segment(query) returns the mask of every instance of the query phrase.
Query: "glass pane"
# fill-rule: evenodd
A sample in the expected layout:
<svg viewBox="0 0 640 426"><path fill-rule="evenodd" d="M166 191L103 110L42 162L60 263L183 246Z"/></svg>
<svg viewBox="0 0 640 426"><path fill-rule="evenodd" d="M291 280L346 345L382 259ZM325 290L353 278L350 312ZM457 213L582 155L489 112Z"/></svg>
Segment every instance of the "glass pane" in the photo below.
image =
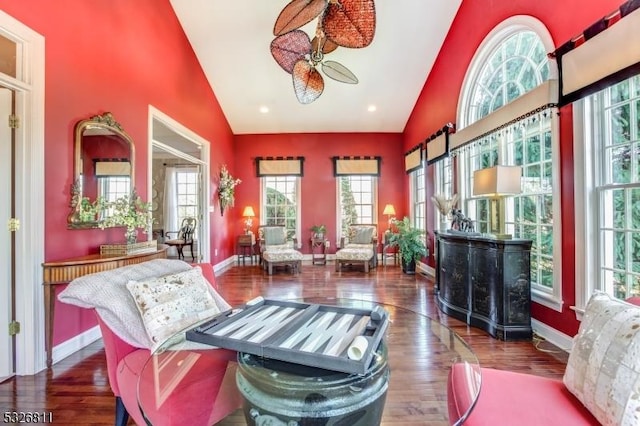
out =
<svg viewBox="0 0 640 426"><path fill-rule="evenodd" d="M1 72L17 79L17 61L18 45L13 41L1 35L0 36L0 72Z"/></svg>

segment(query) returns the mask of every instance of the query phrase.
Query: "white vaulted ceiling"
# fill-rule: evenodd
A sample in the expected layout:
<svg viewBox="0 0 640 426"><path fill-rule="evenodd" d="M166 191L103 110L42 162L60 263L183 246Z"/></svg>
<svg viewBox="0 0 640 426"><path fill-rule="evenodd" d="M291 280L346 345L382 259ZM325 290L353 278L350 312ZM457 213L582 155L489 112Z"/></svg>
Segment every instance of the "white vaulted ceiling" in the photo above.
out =
<svg viewBox="0 0 640 426"><path fill-rule="evenodd" d="M360 49L339 48L325 57L343 64L355 74L360 82L356 85L346 84L326 78L324 92L315 102L305 105L298 103L293 88L291 76L281 69L270 54L270 44L273 39L273 26L281 10L289 3L285 0L170 0L177 16L234 133L239 134L332 132L402 132L462 0L376 0L375 5L377 16L375 37L368 47ZM316 20L302 28L313 37ZM268 107L269 113L260 112L261 107ZM367 111L371 105L375 105L376 112Z"/></svg>

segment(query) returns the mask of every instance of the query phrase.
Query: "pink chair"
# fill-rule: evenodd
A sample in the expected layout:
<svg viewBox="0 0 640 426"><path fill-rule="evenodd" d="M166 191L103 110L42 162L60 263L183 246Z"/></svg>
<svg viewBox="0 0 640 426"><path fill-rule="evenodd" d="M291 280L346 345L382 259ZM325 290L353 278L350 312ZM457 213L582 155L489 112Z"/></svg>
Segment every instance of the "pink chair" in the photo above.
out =
<svg viewBox="0 0 640 426"><path fill-rule="evenodd" d="M107 365L110 386L116 398L116 415L115 422L116 426L126 426L130 415L137 425L147 424L138 405L137 388L140 374L150 356L150 350L133 347L119 338L105 323L96 312L104 343ZM236 361L236 352L223 349L206 351L208 356L202 357L200 365L196 366L211 376L207 397L215 400L214 409L207 417L213 423L217 422L240 407L241 401L240 395L234 385L229 388L222 389L223 383L221 379L227 368L228 361ZM205 277L215 289L215 279L212 266L208 264L199 264ZM168 401L163 409L170 411L180 411L180 398L184 395L177 395L176 401ZM176 417L180 419L180 416L166 415L167 420ZM184 424L184 417L174 424ZM200 394L192 397L202 397L206 395ZM201 389L193 393L201 393ZM211 389L218 390L212 393ZM153 415L157 413L145 413Z"/></svg>
<svg viewBox="0 0 640 426"><path fill-rule="evenodd" d="M455 363L449 373L448 388L448 405L450 425L481 426L513 425L526 426L551 425L574 426L588 426L601 424L576 396L569 391L561 380L520 373L489 368L480 368L480 393L476 401L474 393L468 390L476 387L477 372L470 374L464 363ZM640 307L640 297L631 297L626 301Z"/></svg>

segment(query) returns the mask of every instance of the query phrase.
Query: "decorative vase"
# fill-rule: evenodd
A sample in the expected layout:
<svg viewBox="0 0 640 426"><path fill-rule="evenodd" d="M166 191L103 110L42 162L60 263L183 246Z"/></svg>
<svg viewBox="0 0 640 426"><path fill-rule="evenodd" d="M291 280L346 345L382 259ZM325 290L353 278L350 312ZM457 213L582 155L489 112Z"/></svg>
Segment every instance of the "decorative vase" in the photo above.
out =
<svg viewBox="0 0 640 426"><path fill-rule="evenodd" d="M446 220L442 220L440 223L440 230L441 232L445 232L449 227L449 222Z"/></svg>
<svg viewBox="0 0 640 426"><path fill-rule="evenodd" d="M135 244L137 241L137 229L135 228L128 228L125 232L125 237L127 245L128 244Z"/></svg>

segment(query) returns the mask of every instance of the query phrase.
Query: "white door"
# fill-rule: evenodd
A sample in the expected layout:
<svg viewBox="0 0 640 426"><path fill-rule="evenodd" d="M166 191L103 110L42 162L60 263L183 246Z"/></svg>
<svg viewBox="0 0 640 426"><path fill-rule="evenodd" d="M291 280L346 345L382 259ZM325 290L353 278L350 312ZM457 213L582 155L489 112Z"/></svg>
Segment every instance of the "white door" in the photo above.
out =
<svg viewBox="0 0 640 426"><path fill-rule="evenodd" d="M13 92L9 89L0 86L0 298L4 305L0 313L0 349L0 377L0 382L15 373L15 338L9 334L9 327L15 316L15 307L14 276L12 272L15 268L13 252L15 245L14 233L9 225L10 220L14 214L15 209L13 196L14 140L13 130L9 125L9 119L13 114Z"/></svg>

